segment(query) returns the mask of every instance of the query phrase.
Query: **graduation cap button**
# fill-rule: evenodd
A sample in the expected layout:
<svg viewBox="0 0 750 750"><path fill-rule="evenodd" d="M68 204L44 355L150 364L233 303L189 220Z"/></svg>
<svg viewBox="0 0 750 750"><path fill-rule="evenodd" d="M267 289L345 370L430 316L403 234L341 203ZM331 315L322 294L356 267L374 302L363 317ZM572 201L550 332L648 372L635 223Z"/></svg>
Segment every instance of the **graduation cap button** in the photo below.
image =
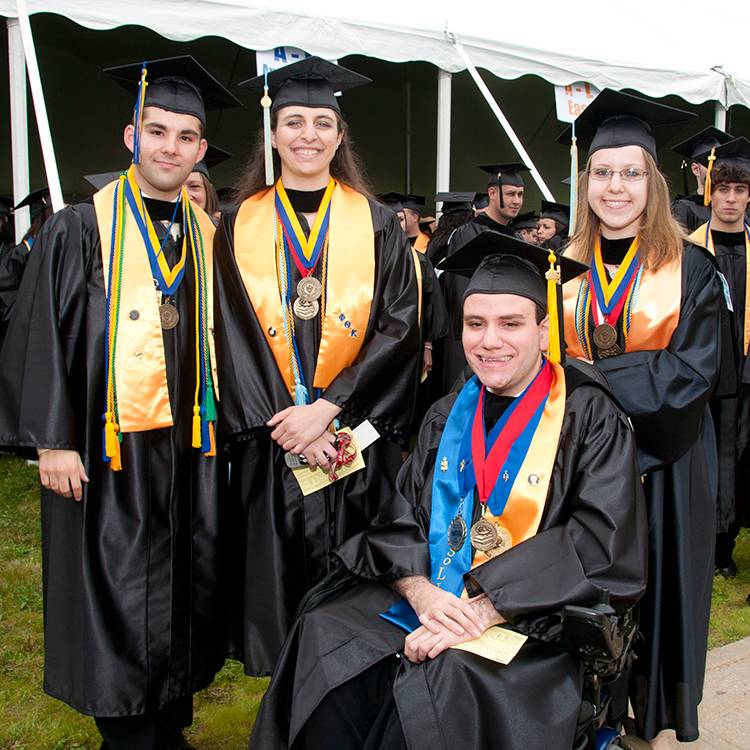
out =
<svg viewBox="0 0 750 750"><path fill-rule="evenodd" d="M269 327L268 329L268 333L271 337L275 337L277 333L276 329L273 327Z"/></svg>
<svg viewBox="0 0 750 750"><path fill-rule="evenodd" d="M129 315L130 319L134 321L138 320L140 315L138 310L135 310L135 309L130 311Z"/></svg>

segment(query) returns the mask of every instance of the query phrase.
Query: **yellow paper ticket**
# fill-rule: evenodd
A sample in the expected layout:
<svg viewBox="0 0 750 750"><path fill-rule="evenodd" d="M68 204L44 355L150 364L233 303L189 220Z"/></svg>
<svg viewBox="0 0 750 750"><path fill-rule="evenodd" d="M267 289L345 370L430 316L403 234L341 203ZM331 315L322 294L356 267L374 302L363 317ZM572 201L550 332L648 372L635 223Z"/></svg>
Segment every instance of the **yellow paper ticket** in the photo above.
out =
<svg viewBox="0 0 750 750"><path fill-rule="evenodd" d="M486 631L478 638L452 647L470 652L491 660L505 665L509 664L518 653L529 637L499 626L493 626Z"/></svg>

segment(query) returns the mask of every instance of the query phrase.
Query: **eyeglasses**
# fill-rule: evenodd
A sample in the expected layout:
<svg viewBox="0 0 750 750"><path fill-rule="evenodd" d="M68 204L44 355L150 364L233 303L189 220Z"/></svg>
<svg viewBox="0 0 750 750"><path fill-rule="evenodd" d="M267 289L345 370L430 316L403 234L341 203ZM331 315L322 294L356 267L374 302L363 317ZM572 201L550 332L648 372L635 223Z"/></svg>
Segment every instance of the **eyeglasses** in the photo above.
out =
<svg viewBox="0 0 750 750"><path fill-rule="evenodd" d="M616 173L619 175L622 181L629 182L636 182L641 180L648 174L648 170L632 167L621 170L615 170L608 168L593 168L589 170L589 176L593 179L599 181L610 181Z"/></svg>

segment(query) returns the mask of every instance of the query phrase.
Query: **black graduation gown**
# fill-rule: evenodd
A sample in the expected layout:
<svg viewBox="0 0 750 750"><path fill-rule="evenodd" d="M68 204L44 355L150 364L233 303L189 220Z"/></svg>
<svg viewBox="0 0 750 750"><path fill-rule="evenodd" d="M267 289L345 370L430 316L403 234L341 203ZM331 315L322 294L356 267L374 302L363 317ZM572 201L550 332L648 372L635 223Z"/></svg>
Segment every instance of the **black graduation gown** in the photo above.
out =
<svg viewBox="0 0 750 750"><path fill-rule="evenodd" d="M735 346L740 381L737 391L727 396L713 398L710 403L715 429L719 460L719 486L716 525L717 533L735 532L739 525L750 517L748 501L749 466L750 458L747 452L750 435L750 374L744 350L745 297L746 277L746 252L744 231L735 235L712 231L716 261L727 282L734 312Z"/></svg>
<svg viewBox="0 0 750 750"><path fill-rule="evenodd" d="M163 332L169 388L175 427L123 435L121 472L112 472L102 460L102 415L104 411L104 350L105 299L99 236L93 204L79 204L57 213L45 225L30 256L2 354L0 381L0 445L78 450L90 479L80 503L43 489L41 495L45 653L44 691L84 713L103 717L144 714L207 686L223 663L223 598L218 556L219 528L217 458L205 458L190 446L194 376L193 279L190 267L175 298L181 319L176 329ZM175 248L170 242L165 251L173 263Z"/></svg>
<svg viewBox="0 0 750 750"><path fill-rule="evenodd" d="M632 429L605 391L574 368L568 367L566 409L546 506L537 535L471 571L467 578L473 593L484 592L515 629L531 637L508 667L453 648L417 666L402 658L392 689L409 750L432 750L449 747L570 750L581 703L582 673L580 663L560 646L559 610L567 604L595 602L602 588L609 590L615 607L622 610L638 600L645 587L647 530ZM340 592L321 590L295 623L259 712L250 743L251 750L276 750L289 747L317 705L333 690L403 649L405 632L378 616L399 598L387 583L409 575L430 575L428 543L432 486L440 438L456 394L450 394L436 403L425 418L414 451L399 474L397 491L370 530L352 539L336 551L343 566L358 582Z"/></svg>
<svg viewBox="0 0 750 750"><path fill-rule="evenodd" d="M450 272L444 272L440 278L449 318L449 330L443 341L441 352L441 396L450 392L467 364L463 349L462 341L463 319L462 314L464 294L468 286L469 278ZM475 219L457 228L450 238L449 248L463 245L479 233L489 230L512 235L513 231L508 226L497 223L485 214L480 214Z"/></svg>
<svg viewBox="0 0 750 750"><path fill-rule="evenodd" d="M687 244L683 257L680 320L666 349L629 352L596 362L609 381L614 395L634 424L649 516L650 537L649 586L641 604L640 626L643 636L637 647L639 658L634 667L633 703L640 734L651 739L663 728L675 728L678 738L688 741L698 738L697 707L702 695L711 600L717 483L716 446L708 402L719 380L725 338L722 288L713 262L702 249ZM623 348L622 319L618 324L619 345Z"/></svg>
<svg viewBox="0 0 750 750"><path fill-rule="evenodd" d="M442 339L446 336L449 330L449 317L441 286L432 263L426 255L418 253L422 276L422 304L420 334L421 343L431 342L433 346L433 370L424 382L418 385L417 398L411 430L412 435L415 435L427 410L435 400L443 395L440 391L439 373L440 369L440 347ZM421 377L421 359L418 373Z"/></svg>
<svg viewBox="0 0 750 750"><path fill-rule="evenodd" d="M0 344L1 346L9 322L11 313L23 275L29 254L29 248L24 242L20 244L3 248L0 254Z"/></svg>
<svg viewBox="0 0 750 750"><path fill-rule="evenodd" d="M216 334L224 441L229 447L231 459L230 511L232 515L234 566L230 643L231 653L244 662L247 674L270 674L301 598L328 571L330 550L366 527L385 499L391 495L401 460L400 443L406 438L414 406L418 365L421 361L417 315L418 294L412 252L393 212L370 200L375 234L375 287L368 326L360 353L352 366L341 371L327 389L323 397L342 407L341 424L353 427L368 418L382 436L363 453L367 468L305 498L284 460L284 452L271 438L266 423L275 413L292 404L235 263L233 243L236 211L223 215L215 240ZM319 318L295 322L305 382L312 383L320 336ZM293 269L293 288L298 281L296 265Z"/></svg>

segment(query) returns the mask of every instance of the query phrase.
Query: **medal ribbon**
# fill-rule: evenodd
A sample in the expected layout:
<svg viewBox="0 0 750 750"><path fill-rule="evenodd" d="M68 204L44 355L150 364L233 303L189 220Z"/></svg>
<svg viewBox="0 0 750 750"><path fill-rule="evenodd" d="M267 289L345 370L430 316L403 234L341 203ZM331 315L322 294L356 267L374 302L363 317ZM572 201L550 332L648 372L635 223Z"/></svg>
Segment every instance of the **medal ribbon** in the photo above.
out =
<svg viewBox="0 0 750 750"><path fill-rule="evenodd" d="M594 250L594 263L588 274L590 288L594 291L591 301L592 312L596 326L605 322L615 328L633 283L640 268L639 250L639 238L636 236L611 282L607 282L607 276L602 257L600 239L597 238Z"/></svg>
<svg viewBox="0 0 750 750"><path fill-rule="evenodd" d="M308 237L306 237L282 183L280 178L276 183L275 204L276 212L282 227L284 238L291 252L292 257L303 278L311 275L320 257L328 232L330 220L331 200L335 184L334 179L330 178L316 215L315 221Z"/></svg>
<svg viewBox="0 0 750 750"><path fill-rule="evenodd" d="M516 398L506 419L496 425L490 436L491 440L487 440L483 413L485 388L481 389L474 415L471 433L471 453L477 490L480 502L486 505L494 489L501 472L508 459L511 449L529 425L548 397L552 380L552 372L549 362L545 360L537 376L521 395ZM496 515L501 515L503 508L492 511ZM488 452L487 442L491 444Z"/></svg>
<svg viewBox="0 0 750 750"><path fill-rule="evenodd" d="M143 240L153 275L160 291L167 296L173 296L179 287L184 275L185 265L187 256L188 232L184 230L181 255L174 267L170 269L162 251L164 243L159 241L145 205L139 188L135 180L133 166L128 170L125 182L125 195ZM182 222L186 221L184 210ZM166 235L164 242L168 239Z"/></svg>

